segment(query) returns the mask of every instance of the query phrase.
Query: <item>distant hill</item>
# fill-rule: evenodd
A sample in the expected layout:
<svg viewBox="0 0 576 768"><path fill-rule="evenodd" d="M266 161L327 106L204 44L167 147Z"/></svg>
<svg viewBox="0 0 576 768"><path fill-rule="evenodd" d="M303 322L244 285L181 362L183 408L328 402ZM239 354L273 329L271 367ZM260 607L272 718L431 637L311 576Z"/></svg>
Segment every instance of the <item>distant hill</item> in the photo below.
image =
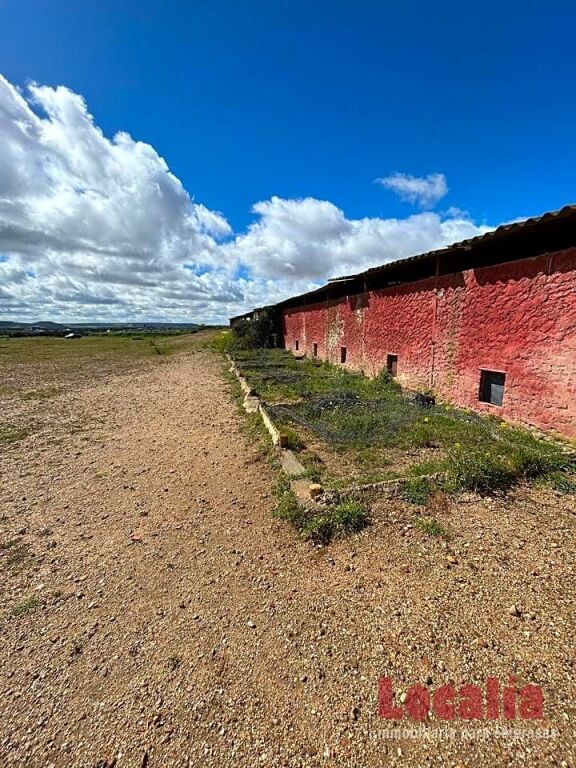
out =
<svg viewBox="0 0 576 768"><path fill-rule="evenodd" d="M196 331L204 327L209 327L199 323L180 323L142 322L120 323L83 323L73 322L66 324L49 321L20 322L14 321L0 321L0 332L10 336L63 336L67 333L76 331L83 334L100 333L107 331L116 332L132 332L145 331L154 333L163 332L179 332Z"/></svg>
<svg viewBox="0 0 576 768"><path fill-rule="evenodd" d="M0 321L0 328L11 329L23 329L34 328L48 330L63 330L75 328L108 329L140 329L144 328L155 329L194 329L203 325L199 323L142 322L114 323L96 322L92 323L86 322L72 322L64 324L51 321L17 322L16 321Z"/></svg>
<svg viewBox="0 0 576 768"><path fill-rule="evenodd" d="M63 330L67 328L67 326L57 323L49 321L38 321L24 325L28 327L40 328L46 330Z"/></svg>
<svg viewBox="0 0 576 768"><path fill-rule="evenodd" d="M25 322L0 321L0 328L11 329L15 329L38 328L46 330L63 330L68 327L51 321Z"/></svg>

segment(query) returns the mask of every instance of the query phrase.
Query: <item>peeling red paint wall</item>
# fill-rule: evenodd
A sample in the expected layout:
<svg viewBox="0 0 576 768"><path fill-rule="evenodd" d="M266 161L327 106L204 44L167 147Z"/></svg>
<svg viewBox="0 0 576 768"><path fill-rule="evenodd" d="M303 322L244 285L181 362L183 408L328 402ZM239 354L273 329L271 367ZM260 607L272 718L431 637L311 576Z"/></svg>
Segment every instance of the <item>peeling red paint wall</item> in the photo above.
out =
<svg viewBox="0 0 576 768"><path fill-rule="evenodd" d="M365 331L366 372L374 376L385 366L388 353L398 355L397 373L399 381L406 385L422 389L430 388L431 382L432 348L432 321L434 306L434 278L420 281L378 291L368 294Z"/></svg>
<svg viewBox="0 0 576 768"><path fill-rule="evenodd" d="M571 250L463 273L460 285L448 284L453 275L440 281L438 300L437 384L438 391L460 405L498 414L505 418L576 436L576 248ZM502 371L507 373L503 408L478 402L479 369Z"/></svg>
<svg viewBox="0 0 576 768"><path fill-rule="evenodd" d="M462 406L576 437L576 249L418 281L355 296L283 311L285 346L293 351L295 339L300 339L299 349L312 356L314 343L318 343L318 357L339 364L341 346L347 349L347 366L373 376L385 367L388 354L398 354L398 378L403 384L421 389L431 387L443 398ZM481 369L506 372L503 407L478 402Z"/></svg>

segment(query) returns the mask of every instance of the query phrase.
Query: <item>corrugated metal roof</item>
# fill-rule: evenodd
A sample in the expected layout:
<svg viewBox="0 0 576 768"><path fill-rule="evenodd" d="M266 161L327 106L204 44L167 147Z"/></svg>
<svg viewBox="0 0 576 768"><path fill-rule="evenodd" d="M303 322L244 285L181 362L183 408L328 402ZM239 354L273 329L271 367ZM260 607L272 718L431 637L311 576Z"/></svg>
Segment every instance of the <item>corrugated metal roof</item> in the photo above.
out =
<svg viewBox="0 0 576 768"><path fill-rule="evenodd" d="M249 310L249 311L240 315L229 318L229 322L232 322L247 318L247 317L251 316L254 310Z"/></svg>

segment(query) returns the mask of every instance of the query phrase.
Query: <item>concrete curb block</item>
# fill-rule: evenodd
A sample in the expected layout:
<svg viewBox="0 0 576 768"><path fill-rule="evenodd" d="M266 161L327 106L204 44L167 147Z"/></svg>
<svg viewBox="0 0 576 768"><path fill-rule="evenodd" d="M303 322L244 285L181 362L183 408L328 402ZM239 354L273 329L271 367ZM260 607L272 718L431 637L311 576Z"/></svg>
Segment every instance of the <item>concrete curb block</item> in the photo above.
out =
<svg viewBox="0 0 576 768"><path fill-rule="evenodd" d="M246 380L240 373L234 361L227 354L226 356L231 364L230 372L233 372L236 376L240 384L242 390L246 396L252 396L254 392Z"/></svg>
<svg viewBox="0 0 576 768"><path fill-rule="evenodd" d="M306 471L295 455L294 452L289 449L280 449L280 463L284 472L287 476L295 478L304 475Z"/></svg>
<svg viewBox="0 0 576 768"><path fill-rule="evenodd" d="M274 424L265 408L260 400L258 408L261 418L265 426L271 437L272 443L278 447L283 448L285 439L281 434Z"/></svg>
<svg viewBox="0 0 576 768"><path fill-rule="evenodd" d="M341 490L325 490L320 497L322 503L329 504L333 504L346 499L353 499L359 501L366 499L372 496L377 496L380 498L394 498L398 497L405 486L410 482L417 480L427 480L433 482L441 479L444 477L440 472L435 474L416 476L404 477L368 484L354 486Z"/></svg>

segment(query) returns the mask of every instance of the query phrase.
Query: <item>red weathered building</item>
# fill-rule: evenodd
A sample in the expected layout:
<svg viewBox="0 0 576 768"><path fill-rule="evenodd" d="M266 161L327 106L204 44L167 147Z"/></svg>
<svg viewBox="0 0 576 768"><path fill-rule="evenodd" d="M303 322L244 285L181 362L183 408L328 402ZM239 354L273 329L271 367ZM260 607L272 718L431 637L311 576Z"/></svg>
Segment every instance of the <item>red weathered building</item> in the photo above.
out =
<svg viewBox="0 0 576 768"><path fill-rule="evenodd" d="M279 303L285 348L349 367L373 376L386 367L407 387L433 391L445 401L576 438L576 207L567 207L558 212L497 229L485 235L437 251L416 256L333 281L314 291Z"/></svg>

